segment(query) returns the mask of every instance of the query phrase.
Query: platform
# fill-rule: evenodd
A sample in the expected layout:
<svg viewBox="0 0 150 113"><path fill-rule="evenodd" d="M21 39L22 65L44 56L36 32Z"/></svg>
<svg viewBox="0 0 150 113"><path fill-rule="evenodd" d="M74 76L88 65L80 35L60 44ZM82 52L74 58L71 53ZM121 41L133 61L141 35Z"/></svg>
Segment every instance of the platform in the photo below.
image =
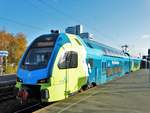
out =
<svg viewBox="0 0 150 113"><path fill-rule="evenodd" d="M84 92L71 97L65 100L60 101L39 110L33 113L149 113L150 111L150 84L148 81L149 77L148 74L149 70L139 70L123 77L110 82L111 83L106 84L102 86L98 86Z"/></svg>

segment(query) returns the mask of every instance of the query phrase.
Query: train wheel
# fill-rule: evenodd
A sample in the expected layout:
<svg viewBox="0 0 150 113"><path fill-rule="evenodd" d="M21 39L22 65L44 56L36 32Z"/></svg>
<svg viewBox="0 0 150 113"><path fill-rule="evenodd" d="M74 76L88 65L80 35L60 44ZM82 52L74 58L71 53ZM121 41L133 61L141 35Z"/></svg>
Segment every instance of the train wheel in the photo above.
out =
<svg viewBox="0 0 150 113"><path fill-rule="evenodd" d="M88 85L87 84L82 86L82 90L84 91L88 89Z"/></svg>
<svg viewBox="0 0 150 113"><path fill-rule="evenodd" d="M96 85L95 81L94 83L93 81L91 84L92 87L95 87Z"/></svg>
<svg viewBox="0 0 150 113"><path fill-rule="evenodd" d="M82 92L88 89L88 85L87 84L83 85L80 89L79 92Z"/></svg>

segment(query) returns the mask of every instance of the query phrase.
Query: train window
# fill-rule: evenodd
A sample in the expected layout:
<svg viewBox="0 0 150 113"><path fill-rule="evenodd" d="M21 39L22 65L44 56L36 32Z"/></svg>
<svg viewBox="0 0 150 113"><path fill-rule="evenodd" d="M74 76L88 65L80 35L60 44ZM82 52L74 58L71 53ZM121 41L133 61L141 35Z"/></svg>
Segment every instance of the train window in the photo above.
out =
<svg viewBox="0 0 150 113"><path fill-rule="evenodd" d="M93 47L90 43L86 42L86 45L91 48L93 48Z"/></svg>
<svg viewBox="0 0 150 113"><path fill-rule="evenodd" d="M73 68L77 68L78 64L78 56L77 52L71 51L69 51L65 53L64 54L60 59L58 65L59 69L64 69Z"/></svg>
<svg viewBox="0 0 150 113"><path fill-rule="evenodd" d="M136 69L139 65L139 63L138 62L134 62L134 66Z"/></svg>
<svg viewBox="0 0 150 113"><path fill-rule="evenodd" d="M93 59L91 58L88 59L88 64L90 64L91 69L93 66Z"/></svg>
<svg viewBox="0 0 150 113"><path fill-rule="evenodd" d="M49 61L52 50L51 48L39 48L41 49L37 48L33 48L32 50L31 48L27 55L24 61L23 66L27 68L25 69L34 70L32 69L45 68L43 67L47 66L48 62Z"/></svg>
<svg viewBox="0 0 150 113"><path fill-rule="evenodd" d="M122 67L120 66L118 70L120 74L122 71Z"/></svg>
<svg viewBox="0 0 150 113"><path fill-rule="evenodd" d="M81 46L82 46L80 42L78 41L80 40L75 39L77 43Z"/></svg>
<svg viewBox="0 0 150 113"><path fill-rule="evenodd" d="M69 52L67 56L67 60L68 64L67 67L70 68L76 68L78 65L78 57L77 53L72 51L73 52Z"/></svg>
<svg viewBox="0 0 150 113"><path fill-rule="evenodd" d="M117 74L122 72L122 68L119 66L115 67L112 68L113 74Z"/></svg>
<svg viewBox="0 0 150 113"><path fill-rule="evenodd" d="M51 54L53 50L55 44L56 38L57 40L58 35L44 35L42 36L41 36L34 41L27 51L21 63L21 67L26 70L34 70L44 68L47 66L51 56Z"/></svg>
<svg viewBox="0 0 150 113"><path fill-rule="evenodd" d="M66 69L66 62L67 52L65 53L61 56L59 60L58 67L61 69Z"/></svg>
<svg viewBox="0 0 150 113"><path fill-rule="evenodd" d="M102 71L104 72L106 69L106 62L102 62Z"/></svg>
<svg viewBox="0 0 150 113"><path fill-rule="evenodd" d="M106 73L107 71L107 76L110 76L112 73L110 68L107 68L107 69Z"/></svg>

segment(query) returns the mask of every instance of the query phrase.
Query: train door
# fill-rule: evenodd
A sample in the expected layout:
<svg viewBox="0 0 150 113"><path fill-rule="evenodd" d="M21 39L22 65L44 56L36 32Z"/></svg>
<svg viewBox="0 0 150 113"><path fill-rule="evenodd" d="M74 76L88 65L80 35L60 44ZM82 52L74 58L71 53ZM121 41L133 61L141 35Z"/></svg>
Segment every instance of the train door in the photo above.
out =
<svg viewBox="0 0 150 113"><path fill-rule="evenodd" d="M101 81L101 60L99 59L95 59L94 62L95 76L95 83L98 85L100 85Z"/></svg>
<svg viewBox="0 0 150 113"><path fill-rule="evenodd" d="M78 65L78 56L77 52L71 51L66 51L62 56L59 61L58 66L60 70L58 71L62 72L59 74L62 76L64 76L64 81L63 79L65 87L63 88L65 88L64 91L66 96L74 91L75 91L76 86L77 82L77 77L78 73L77 69Z"/></svg>
<svg viewBox="0 0 150 113"><path fill-rule="evenodd" d="M106 60L104 58L101 63L101 83L106 83L107 79L106 66Z"/></svg>
<svg viewBox="0 0 150 113"><path fill-rule="evenodd" d="M80 73L78 69L78 64L79 66L78 61L78 53L74 51L69 51L67 57L66 61L67 59L67 76L66 74L67 82L67 86L68 94L71 93L76 92L74 91L78 90L78 77Z"/></svg>
<svg viewBox="0 0 150 113"><path fill-rule="evenodd" d="M95 66L95 64L93 58L88 58L87 61L88 70L89 78L88 76L88 81L91 85L91 83L96 83L96 79L98 79L96 77L97 73L96 75L97 69Z"/></svg>

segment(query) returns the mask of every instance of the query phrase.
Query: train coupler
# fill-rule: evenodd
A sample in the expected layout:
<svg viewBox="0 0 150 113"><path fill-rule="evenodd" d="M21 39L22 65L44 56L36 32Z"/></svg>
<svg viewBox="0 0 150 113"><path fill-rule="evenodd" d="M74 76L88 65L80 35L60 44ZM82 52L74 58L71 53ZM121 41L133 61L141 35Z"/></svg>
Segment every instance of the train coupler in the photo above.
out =
<svg viewBox="0 0 150 113"><path fill-rule="evenodd" d="M26 89L22 89L20 90L19 90L17 95L17 99L19 99L21 104L26 103L28 102L29 94L29 93Z"/></svg>

